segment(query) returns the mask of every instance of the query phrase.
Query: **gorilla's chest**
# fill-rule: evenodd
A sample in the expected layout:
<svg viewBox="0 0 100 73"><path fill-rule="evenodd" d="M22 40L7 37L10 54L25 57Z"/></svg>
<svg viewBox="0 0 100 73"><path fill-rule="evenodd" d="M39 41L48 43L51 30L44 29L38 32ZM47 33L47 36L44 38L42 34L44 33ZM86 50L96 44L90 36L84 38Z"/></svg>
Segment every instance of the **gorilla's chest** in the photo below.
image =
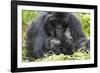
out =
<svg viewBox="0 0 100 73"><path fill-rule="evenodd" d="M69 28L67 28L66 32L63 34L69 39L73 39L72 34L71 36L71 32Z"/></svg>

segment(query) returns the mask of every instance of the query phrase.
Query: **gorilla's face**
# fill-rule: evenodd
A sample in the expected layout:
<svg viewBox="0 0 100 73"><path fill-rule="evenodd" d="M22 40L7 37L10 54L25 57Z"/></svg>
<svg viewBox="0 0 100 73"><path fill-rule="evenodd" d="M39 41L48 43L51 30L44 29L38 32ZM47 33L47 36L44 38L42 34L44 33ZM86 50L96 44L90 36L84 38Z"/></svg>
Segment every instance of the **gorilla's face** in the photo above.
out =
<svg viewBox="0 0 100 73"><path fill-rule="evenodd" d="M54 13L48 17L49 25L51 25L54 31L54 35L58 37L56 38L62 38L63 35L66 30L66 29L68 25L68 23L65 16L67 16L63 14L65 13L54 12L56 13Z"/></svg>

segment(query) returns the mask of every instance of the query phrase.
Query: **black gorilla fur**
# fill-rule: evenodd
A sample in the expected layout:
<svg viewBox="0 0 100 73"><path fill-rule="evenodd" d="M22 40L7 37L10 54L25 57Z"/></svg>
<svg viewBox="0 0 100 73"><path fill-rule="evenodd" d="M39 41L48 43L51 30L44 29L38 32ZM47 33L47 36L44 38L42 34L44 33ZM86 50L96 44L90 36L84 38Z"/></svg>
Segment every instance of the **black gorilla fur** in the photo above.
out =
<svg viewBox="0 0 100 73"><path fill-rule="evenodd" d="M43 55L49 52L49 51L53 51L55 54L60 55L58 54L62 53L66 55L70 55L73 54L73 50L77 50L78 49L80 45L79 46L80 42L79 41L83 38L85 38L85 36L83 32L82 33L82 29L80 21L71 13L65 12L67 13L61 12L41 12L36 22L31 25L27 32L27 56L29 59L30 61L30 58L39 58L45 56Z"/></svg>

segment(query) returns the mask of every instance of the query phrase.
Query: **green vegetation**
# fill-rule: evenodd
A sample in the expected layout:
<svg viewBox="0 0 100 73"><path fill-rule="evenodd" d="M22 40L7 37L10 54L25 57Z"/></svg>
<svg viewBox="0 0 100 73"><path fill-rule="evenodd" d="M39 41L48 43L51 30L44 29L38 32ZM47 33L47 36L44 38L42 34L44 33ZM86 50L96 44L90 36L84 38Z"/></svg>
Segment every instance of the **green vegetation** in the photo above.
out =
<svg viewBox="0 0 100 73"><path fill-rule="evenodd" d="M51 56L46 56L40 59L37 59L36 62L40 62L39 61L43 62L54 61L58 61L71 60L86 60L90 58L90 57L89 53L77 52L73 53L75 54L68 56L70 55L65 55L61 54L59 55L55 55L55 54Z"/></svg>
<svg viewBox="0 0 100 73"><path fill-rule="evenodd" d="M79 17L81 24L82 22L82 29L88 39L90 36L90 14L88 13L76 13L77 16L78 14L78 19Z"/></svg>
<svg viewBox="0 0 100 73"><path fill-rule="evenodd" d="M22 57L23 63L26 59L26 35L27 33L26 32L29 24L30 25L33 21L34 23L39 14L39 12L35 11L23 10L22 13ZM90 58L90 53L80 52L75 52L74 54L70 56L68 55L62 55L64 54L56 55L55 54L51 56L44 55L46 56L41 59L37 59L36 61L57 61L61 60L59 61L68 60L85 60ZM88 13L74 13L80 20L82 24L82 29L88 39L90 36L90 14Z"/></svg>

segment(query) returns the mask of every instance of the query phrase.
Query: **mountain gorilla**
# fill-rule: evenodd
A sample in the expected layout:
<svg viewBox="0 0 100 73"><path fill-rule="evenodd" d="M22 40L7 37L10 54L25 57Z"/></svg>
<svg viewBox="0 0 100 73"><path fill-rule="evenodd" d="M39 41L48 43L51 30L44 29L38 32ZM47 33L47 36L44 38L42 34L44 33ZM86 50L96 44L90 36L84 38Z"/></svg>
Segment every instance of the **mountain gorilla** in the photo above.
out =
<svg viewBox="0 0 100 73"><path fill-rule="evenodd" d="M80 44L80 40L84 38L85 38L85 36L83 32L82 31L81 23L80 22L75 16L75 15L72 14L67 12L66 13L62 12L41 12L36 22L31 25L27 32L27 43L26 41L27 47L27 54L28 60L31 60L31 58L35 58L36 59L44 56L45 54L50 52L51 51L56 54L58 55L62 53L62 54L66 55L70 55L74 53L72 52L76 50L79 48Z"/></svg>

